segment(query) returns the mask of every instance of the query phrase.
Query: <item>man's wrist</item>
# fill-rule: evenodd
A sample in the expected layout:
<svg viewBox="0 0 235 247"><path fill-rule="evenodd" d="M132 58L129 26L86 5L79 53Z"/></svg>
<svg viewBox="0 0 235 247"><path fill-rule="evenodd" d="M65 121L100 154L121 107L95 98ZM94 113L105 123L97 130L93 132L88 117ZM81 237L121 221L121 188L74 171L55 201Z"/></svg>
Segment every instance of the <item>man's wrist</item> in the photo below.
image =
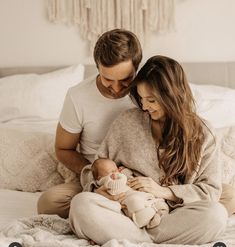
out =
<svg viewBox="0 0 235 247"><path fill-rule="evenodd" d="M82 171L84 167L90 164L90 162L84 158L83 162L81 163L83 164L79 163L76 167L76 173L79 177L80 176Z"/></svg>

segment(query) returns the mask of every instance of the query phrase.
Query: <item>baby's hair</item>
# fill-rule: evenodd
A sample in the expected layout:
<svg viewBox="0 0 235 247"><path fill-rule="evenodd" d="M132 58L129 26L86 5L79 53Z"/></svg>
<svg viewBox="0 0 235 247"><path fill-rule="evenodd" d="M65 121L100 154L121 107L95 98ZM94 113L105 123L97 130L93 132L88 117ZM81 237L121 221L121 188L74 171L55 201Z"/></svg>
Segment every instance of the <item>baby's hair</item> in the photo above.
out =
<svg viewBox="0 0 235 247"><path fill-rule="evenodd" d="M99 176L98 171L98 170L96 166L97 165L101 162L105 160L107 160L107 158L97 158L93 163L91 168L92 172L92 174L95 180L99 179L98 178L98 174Z"/></svg>

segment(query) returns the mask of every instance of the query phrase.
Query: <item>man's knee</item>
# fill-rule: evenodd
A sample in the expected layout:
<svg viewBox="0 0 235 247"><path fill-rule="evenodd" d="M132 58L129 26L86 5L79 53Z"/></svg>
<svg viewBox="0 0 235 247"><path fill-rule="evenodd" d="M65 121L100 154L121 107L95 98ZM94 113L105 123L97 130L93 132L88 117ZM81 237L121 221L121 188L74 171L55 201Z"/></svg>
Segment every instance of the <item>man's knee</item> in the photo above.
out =
<svg viewBox="0 0 235 247"><path fill-rule="evenodd" d="M68 218L69 208L71 198L68 198L64 195L58 194L54 191L50 189L49 190L44 192L40 197L37 203L37 208L38 214L56 214L63 218Z"/></svg>
<svg viewBox="0 0 235 247"><path fill-rule="evenodd" d="M53 191L49 190L44 192L43 192L38 201L37 205L37 209L39 214L49 214L53 211L54 211L57 206L57 200L58 202L57 194L53 193Z"/></svg>
<svg viewBox="0 0 235 247"><path fill-rule="evenodd" d="M70 205L71 200L77 193L81 192L81 189L78 183L68 183L66 184L61 184L51 188L43 193L39 199L38 202L37 207L39 215L40 214L56 214L60 216L60 217L67 218L68 216Z"/></svg>

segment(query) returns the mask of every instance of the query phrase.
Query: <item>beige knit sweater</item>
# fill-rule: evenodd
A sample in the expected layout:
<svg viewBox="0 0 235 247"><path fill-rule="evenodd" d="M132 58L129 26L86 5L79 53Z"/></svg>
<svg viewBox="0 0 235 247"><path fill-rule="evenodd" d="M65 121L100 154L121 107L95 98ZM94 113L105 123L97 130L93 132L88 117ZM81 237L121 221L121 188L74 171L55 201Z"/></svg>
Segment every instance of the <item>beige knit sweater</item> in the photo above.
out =
<svg viewBox="0 0 235 247"><path fill-rule="evenodd" d="M121 164L133 171L136 171L142 175L150 177L155 181L159 183L159 178L163 175L163 171L159 169L155 143L152 136L151 129L151 123L149 114L137 108L134 108L121 113L111 126L97 153L97 157L106 157L113 160L118 164ZM206 138L202 148L201 157L198 168L191 176L187 178L184 185L173 185L169 187L178 198L181 199L182 205L188 203L200 200L207 200L218 201L221 194L221 178L220 155L215 138L210 131L205 126L204 130ZM83 172L81 182L83 186L88 185L92 176L89 175L89 167L86 167ZM172 207L177 206L170 202Z"/></svg>

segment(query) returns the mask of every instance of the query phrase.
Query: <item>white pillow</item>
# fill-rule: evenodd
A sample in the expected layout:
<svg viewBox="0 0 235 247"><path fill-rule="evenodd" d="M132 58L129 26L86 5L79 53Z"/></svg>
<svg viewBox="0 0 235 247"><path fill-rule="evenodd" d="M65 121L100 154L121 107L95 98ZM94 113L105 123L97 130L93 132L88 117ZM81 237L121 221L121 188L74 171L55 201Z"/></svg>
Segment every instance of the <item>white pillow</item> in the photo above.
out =
<svg viewBox="0 0 235 247"><path fill-rule="evenodd" d="M63 103L67 90L84 79L84 66L80 64L66 68L58 70L53 72L40 75L36 74L24 74L5 77L0 79L0 122L2 122L17 118L32 116L40 117L50 119L58 119Z"/></svg>
<svg viewBox="0 0 235 247"><path fill-rule="evenodd" d="M64 182L64 180L57 171L58 162L55 155L54 146L54 135L40 132L27 132L10 129L0 128L0 188L18 190L32 192L45 190L53 186Z"/></svg>
<svg viewBox="0 0 235 247"><path fill-rule="evenodd" d="M200 85L190 84L194 97L196 101L197 113L202 117L208 121L215 128L221 128L233 125L235 125L235 90L229 88L217 86L209 85Z"/></svg>

